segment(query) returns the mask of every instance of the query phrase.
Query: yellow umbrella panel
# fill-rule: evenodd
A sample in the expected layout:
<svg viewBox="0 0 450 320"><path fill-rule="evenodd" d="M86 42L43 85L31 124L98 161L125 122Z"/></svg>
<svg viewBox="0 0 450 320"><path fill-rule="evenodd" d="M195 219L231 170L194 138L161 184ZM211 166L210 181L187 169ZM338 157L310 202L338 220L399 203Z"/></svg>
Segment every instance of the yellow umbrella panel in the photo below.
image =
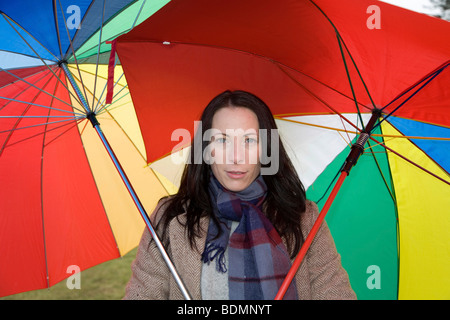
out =
<svg viewBox="0 0 450 320"><path fill-rule="evenodd" d="M107 66L99 64L97 72L95 65L80 65L80 74L75 66L71 66L70 70L77 78L81 78L85 88L94 88L95 79L97 79L95 100L94 105L98 104L99 113L97 117L103 131L128 177L142 204L149 214L153 211L159 199L168 194L166 190L154 173L146 164L145 149L129 92L126 86L126 81L120 66L116 66L114 83L116 83L115 90L119 94L106 109L104 102L106 96ZM88 121L81 121L78 127L94 178L120 251L121 255L125 254L137 245L144 229L144 222L138 213L135 205L128 191L117 172L116 168L93 127ZM92 92L86 92L88 101L92 100ZM72 102L75 107L82 108L73 98ZM80 88L82 82L78 80Z"/></svg>

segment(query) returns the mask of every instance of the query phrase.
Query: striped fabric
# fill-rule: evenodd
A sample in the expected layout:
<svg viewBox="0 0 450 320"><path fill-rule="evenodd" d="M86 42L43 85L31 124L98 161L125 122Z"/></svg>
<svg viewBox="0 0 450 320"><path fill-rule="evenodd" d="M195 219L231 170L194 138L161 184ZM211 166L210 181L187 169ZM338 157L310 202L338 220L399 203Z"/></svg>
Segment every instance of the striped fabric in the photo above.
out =
<svg viewBox="0 0 450 320"><path fill-rule="evenodd" d="M215 260L218 272L228 272L229 292L229 298L233 300L249 299L254 300L265 300L274 299L282 282L290 268L290 259L286 249L279 235L271 223L261 211L261 206L266 196L267 188L261 175L246 189L237 193L231 192L223 188L212 174L209 190L215 212L220 222L220 232L211 218L205 248L202 256L203 262L208 263ZM285 296L285 299L297 299L297 294L295 286L291 285ZM239 225L230 237L230 229L232 221L238 221ZM224 253L228 245L228 260L226 263Z"/></svg>

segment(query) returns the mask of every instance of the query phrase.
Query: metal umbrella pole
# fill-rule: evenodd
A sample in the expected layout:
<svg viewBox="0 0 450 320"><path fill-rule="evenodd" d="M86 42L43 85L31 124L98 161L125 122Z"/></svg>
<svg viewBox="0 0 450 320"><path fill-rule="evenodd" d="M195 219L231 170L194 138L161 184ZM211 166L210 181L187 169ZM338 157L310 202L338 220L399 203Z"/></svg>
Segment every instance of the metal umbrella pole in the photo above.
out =
<svg viewBox="0 0 450 320"><path fill-rule="evenodd" d="M87 114L86 118L89 119L100 138L107 151L117 170L131 196L156 244L177 284L186 300L191 300L190 295L183 282L176 270L162 243L159 238L152 224L146 211L142 205L137 195L123 169L101 129L95 113L90 108L80 90L72 75L68 69L66 63L61 63L60 65L64 71L68 79L81 102Z"/></svg>
<svg viewBox="0 0 450 320"><path fill-rule="evenodd" d="M351 169L356 163L361 154L363 153L365 144L370 137L371 132L376 122L381 117L381 110L373 109L372 116L364 130L361 133L357 141L353 145L349 154L340 172L339 177L319 215L295 259L276 296L275 295L275 300L282 300L305 256L326 215L341 187L344 181L349 174Z"/></svg>

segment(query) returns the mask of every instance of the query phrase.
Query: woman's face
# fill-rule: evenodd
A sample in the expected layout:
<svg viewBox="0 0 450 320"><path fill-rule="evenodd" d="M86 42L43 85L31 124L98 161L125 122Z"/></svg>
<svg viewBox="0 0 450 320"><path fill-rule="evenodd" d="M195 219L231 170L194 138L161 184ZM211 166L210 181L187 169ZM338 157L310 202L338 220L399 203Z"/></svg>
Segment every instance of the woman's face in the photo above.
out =
<svg viewBox="0 0 450 320"><path fill-rule="evenodd" d="M259 126L258 119L255 113L248 108L240 107L225 107L218 110L213 117L212 121L211 140L209 147L211 168L214 175L219 182L227 189L234 192L242 191L252 183L260 173L259 148L259 138L258 134Z"/></svg>

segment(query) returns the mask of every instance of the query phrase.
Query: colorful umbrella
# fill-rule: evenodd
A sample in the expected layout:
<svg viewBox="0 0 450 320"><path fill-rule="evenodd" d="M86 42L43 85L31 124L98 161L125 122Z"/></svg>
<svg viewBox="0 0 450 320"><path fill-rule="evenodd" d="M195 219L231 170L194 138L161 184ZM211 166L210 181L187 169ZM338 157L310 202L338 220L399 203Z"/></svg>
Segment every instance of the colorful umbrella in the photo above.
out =
<svg viewBox="0 0 450 320"><path fill-rule="evenodd" d="M210 99L226 89L241 89L256 93L271 107L300 176L307 188L307 196L322 207L331 192L336 195L326 217L344 265L359 299L445 299L450 297L449 211L450 203L449 151L450 129L450 56L450 23L376 1L358 0L306 0L300 1L276 0L174 0L129 33L118 37L117 48L128 82L146 147L146 155L151 167L170 180L175 191L182 165L175 169L174 161L189 143L194 131L194 123ZM349 175L340 173L344 163L348 164ZM356 157L346 158L352 152Z"/></svg>
<svg viewBox="0 0 450 320"><path fill-rule="evenodd" d="M145 209L152 210L159 198L167 193L151 169L146 166L146 152L122 67L114 54L110 55L111 46L108 42L137 25L164 5L167 1L86 0L82 1L2 1L0 8L0 241L0 296L51 286L72 274L73 270L82 270L125 254L137 245L144 227L135 203L104 146L99 134L106 137ZM95 119L103 125L100 131L89 123Z"/></svg>

